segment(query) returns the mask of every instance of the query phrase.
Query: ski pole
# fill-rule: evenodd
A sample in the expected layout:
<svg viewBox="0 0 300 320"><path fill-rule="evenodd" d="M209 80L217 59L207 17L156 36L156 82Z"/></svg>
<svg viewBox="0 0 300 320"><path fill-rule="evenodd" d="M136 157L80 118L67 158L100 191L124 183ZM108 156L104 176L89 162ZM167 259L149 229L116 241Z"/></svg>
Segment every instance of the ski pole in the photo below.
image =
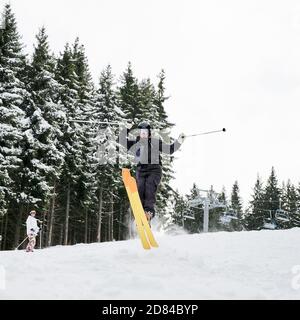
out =
<svg viewBox="0 0 300 320"><path fill-rule="evenodd" d="M40 235L40 240L39 238L40 242L39 240L40 244L40 249L42 249L42 237L43 227L43 223L41 226Z"/></svg>
<svg viewBox="0 0 300 320"><path fill-rule="evenodd" d="M14 249L16 250L27 240L28 236Z"/></svg>
<svg viewBox="0 0 300 320"><path fill-rule="evenodd" d="M197 134L185 135L185 137L191 137L210 134L221 132L226 132L226 130L227 129L223 128L220 130L211 131L199 133Z"/></svg>
<svg viewBox="0 0 300 320"><path fill-rule="evenodd" d="M68 121L73 122L83 123L98 124L111 124L118 125L121 123L115 122L110 122L98 121L82 120L72 119Z"/></svg>

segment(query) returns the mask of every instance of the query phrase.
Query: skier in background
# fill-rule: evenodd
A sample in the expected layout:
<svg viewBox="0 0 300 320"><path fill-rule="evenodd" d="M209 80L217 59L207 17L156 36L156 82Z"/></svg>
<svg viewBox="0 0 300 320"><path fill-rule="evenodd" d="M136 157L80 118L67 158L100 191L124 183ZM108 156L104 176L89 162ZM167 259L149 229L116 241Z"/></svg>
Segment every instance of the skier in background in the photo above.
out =
<svg viewBox="0 0 300 320"><path fill-rule="evenodd" d="M29 215L26 221L27 234L29 242L26 248L26 252L33 252L33 250L36 244L36 237L39 231L39 228L37 224L38 220L40 222L42 222L35 218L36 214L36 212L37 211L34 210L30 211Z"/></svg>
<svg viewBox="0 0 300 320"><path fill-rule="evenodd" d="M135 161L137 164L136 173L136 177L139 195L147 218L149 222L155 215L155 211L154 207L156 202L156 194L162 175L162 168L161 153L169 154L170 155L179 149L185 138L185 134L181 133L178 139L171 144L166 144L160 139L151 137L151 128L150 124L146 122L143 122L138 125L139 135L135 140L128 139L128 133L133 129L124 129L120 134L119 143L135 154Z"/></svg>

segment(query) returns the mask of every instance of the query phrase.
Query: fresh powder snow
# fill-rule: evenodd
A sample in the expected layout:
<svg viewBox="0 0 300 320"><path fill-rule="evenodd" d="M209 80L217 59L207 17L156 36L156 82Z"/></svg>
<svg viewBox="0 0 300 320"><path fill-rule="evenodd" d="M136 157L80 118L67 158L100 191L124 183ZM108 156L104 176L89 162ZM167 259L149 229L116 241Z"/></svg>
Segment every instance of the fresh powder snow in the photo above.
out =
<svg viewBox="0 0 300 320"><path fill-rule="evenodd" d="M139 239L89 244L79 244L72 246L57 246L28 253L21 251L0 251L0 265L5 275L5 286L0 287L0 299L148 299L296 299L300 299L300 266L300 252L299 247L300 227L288 230L237 232L223 232L175 236L156 233L156 237L161 247L147 251L142 249Z"/></svg>

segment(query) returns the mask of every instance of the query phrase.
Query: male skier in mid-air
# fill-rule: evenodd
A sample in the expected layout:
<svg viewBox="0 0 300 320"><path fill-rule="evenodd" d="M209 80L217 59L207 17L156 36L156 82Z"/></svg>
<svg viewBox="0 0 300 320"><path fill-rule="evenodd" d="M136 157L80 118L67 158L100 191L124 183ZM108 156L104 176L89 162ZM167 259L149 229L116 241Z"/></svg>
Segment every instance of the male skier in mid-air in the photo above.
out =
<svg viewBox="0 0 300 320"><path fill-rule="evenodd" d="M139 195L148 221L150 221L155 215L156 194L162 175L162 168L161 153L169 154L170 155L179 149L185 138L184 133L180 134L179 138L171 144L167 144L160 139L151 136L151 128L150 124L146 122L143 122L138 125L139 135L133 140L128 139L129 129L121 132L119 140L119 143L134 154L137 165L136 172L136 177ZM123 136L125 131L125 137Z"/></svg>

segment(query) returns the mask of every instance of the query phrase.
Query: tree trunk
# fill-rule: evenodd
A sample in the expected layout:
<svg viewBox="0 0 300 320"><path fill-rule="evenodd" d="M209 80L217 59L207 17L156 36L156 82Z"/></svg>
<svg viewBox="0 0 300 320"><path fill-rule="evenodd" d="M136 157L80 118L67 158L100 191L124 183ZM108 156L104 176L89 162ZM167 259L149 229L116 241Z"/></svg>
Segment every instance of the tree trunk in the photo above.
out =
<svg viewBox="0 0 300 320"><path fill-rule="evenodd" d="M110 211L110 241L113 241L114 239L114 214L113 216L114 207L113 196L111 196Z"/></svg>
<svg viewBox="0 0 300 320"><path fill-rule="evenodd" d="M63 245L63 241L64 237L63 236L64 232L64 228L63 224L61 224L60 229L60 237L59 244L62 245Z"/></svg>
<svg viewBox="0 0 300 320"><path fill-rule="evenodd" d="M92 219L90 219L89 230L88 242L90 243L93 242L92 237Z"/></svg>
<svg viewBox="0 0 300 320"><path fill-rule="evenodd" d="M4 236L2 241L3 243L2 247L4 251L6 249L7 237L8 220L8 210L5 216L5 221L4 232Z"/></svg>
<svg viewBox="0 0 300 320"><path fill-rule="evenodd" d="M65 226L65 230L64 245L66 245L68 244L68 240L69 224L69 220L70 204L70 183L68 183L67 190L67 200L66 209Z"/></svg>
<svg viewBox="0 0 300 320"><path fill-rule="evenodd" d="M107 230L107 235L106 240L109 241L110 241L111 227L110 210L107 214L107 227L108 225Z"/></svg>
<svg viewBox="0 0 300 320"><path fill-rule="evenodd" d="M88 210L89 209L85 208L85 230L84 243L88 243L88 221L89 223L88 218Z"/></svg>
<svg viewBox="0 0 300 320"><path fill-rule="evenodd" d="M44 238L45 222L46 215L45 210L43 213L43 217L41 226L40 239L40 250L43 246L43 241L45 237Z"/></svg>
<svg viewBox="0 0 300 320"><path fill-rule="evenodd" d="M121 204L120 203L119 218L118 233L118 240L122 240L122 235L121 237L122 229L122 225L123 223L122 218L123 214L122 216L123 205Z"/></svg>
<svg viewBox="0 0 300 320"><path fill-rule="evenodd" d="M48 231L47 240L47 245L48 247L52 245L53 231L55 216L55 210L56 192L56 182L54 182L52 199L50 217L48 222L48 218L47 220L47 227Z"/></svg>
<svg viewBox="0 0 300 320"><path fill-rule="evenodd" d="M101 186L99 192L99 196L98 200L99 200L98 204L99 204L98 211L98 215L97 232L97 242L101 242L101 235L102 217L103 200L102 196L103 194L103 190Z"/></svg>
<svg viewBox="0 0 300 320"><path fill-rule="evenodd" d="M4 232L5 216L2 216L1 223L0 239L0 250L2 249L2 245L4 241L4 235L3 237Z"/></svg>
<svg viewBox="0 0 300 320"><path fill-rule="evenodd" d="M46 246L49 246L50 230L52 211L52 204L53 198L51 198L50 203L50 209L47 215L46 220L47 231L46 232Z"/></svg>
<svg viewBox="0 0 300 320"><path fill-rule="evenodd" d="M89 223L88 238L88 243L94 242L93 235L93 218L91 215L91 218L89 219Z"/></svg>
<svg viewBox="0 0 300 320"><path fill-rule="evenodd" d="M16 224L15 235L14 243L14 247L15 249L18 245L20 240L20 232L22 220L23 214L23 205L21 205L20 208L18 215L18 216Z"/></svg>

